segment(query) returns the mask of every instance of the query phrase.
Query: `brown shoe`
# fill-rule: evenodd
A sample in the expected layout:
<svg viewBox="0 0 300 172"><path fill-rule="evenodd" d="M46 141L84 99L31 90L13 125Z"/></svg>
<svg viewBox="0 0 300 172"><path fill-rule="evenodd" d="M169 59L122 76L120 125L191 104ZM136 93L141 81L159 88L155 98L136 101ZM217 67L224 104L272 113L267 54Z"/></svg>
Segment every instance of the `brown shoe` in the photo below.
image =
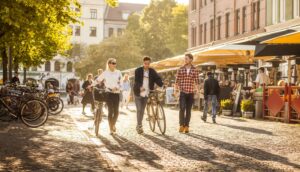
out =
<svg viewBox="0 0 300 172"><path fill-rule="evenodd" d="M180 126L179 131L181 133L183 133L185 128L183 127L185 126Z"/></svg>
<svg viewBox="0 0 300 172"><path fill-rule="evenodd" d="M186 126L184 129L184 133L189 133L189 127Z"/></svg>

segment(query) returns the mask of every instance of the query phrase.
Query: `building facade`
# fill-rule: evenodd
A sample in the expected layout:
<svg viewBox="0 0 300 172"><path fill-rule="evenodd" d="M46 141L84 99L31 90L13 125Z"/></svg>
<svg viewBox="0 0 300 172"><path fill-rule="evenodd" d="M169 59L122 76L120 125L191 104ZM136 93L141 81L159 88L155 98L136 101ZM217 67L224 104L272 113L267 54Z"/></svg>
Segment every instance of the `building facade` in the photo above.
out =
<svg viewBox="0 0 300 172"><path fill-rule="evenodd" d="M108 6L107 7L105 11L104 18L104 38L108 38L108 37L121 35L126 28L128 23L128 17L133 13L139 13L147 6L143 4L119 3L119 6L115 8L112 8Z"/></svg>
<svg viewBox="0 0 300 172"><path fill-rule="evenodd" d="M292 28L300 26L300 0L189 0L189 31L188 29L189 42L188 51L193 52L207 48L214 45L230 43L230 44L236 40L245 40L256 35L266 35L282 31L287 31ZM280 64L281 78L288 78L288 68L286 63ZM293 69L296 69L295 61L291 61ZM266 66L267 64L260 61L259 66Z"/></svg>
<svg viewBox="0 0 300 172"><path fill-rule="evenodd" d="M190 0L189 11L189 50L197 49L198 48L220 43L245 36L248 36L252 34L256 34L264 31L264 27L266 26L265 13L266 13L265 8L266 0L198 0Z"/></svg>

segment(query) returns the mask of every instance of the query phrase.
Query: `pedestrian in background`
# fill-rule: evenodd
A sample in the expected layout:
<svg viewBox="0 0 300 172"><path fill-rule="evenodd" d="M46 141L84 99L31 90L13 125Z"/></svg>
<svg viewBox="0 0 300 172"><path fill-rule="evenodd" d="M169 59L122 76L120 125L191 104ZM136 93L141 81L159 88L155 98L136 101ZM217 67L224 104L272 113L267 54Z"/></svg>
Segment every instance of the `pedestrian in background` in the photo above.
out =
<svg viewBox="0 0 300 172"><path fill-rule="evenodd" d="M107 67L105 71L97 78L97 83L103 82L104 83L107 94L106 102L108 107L108 118L111 135L116 133L116 125L115 127L119 114L119 103L122 80L122 75L120 71L116 68L117 63L116 59L112 58L109 58L107 62Z"/></svg>
<svg viewBox="0 0 300 172"><path fill-rule="evenodd" d="M268 76L265 72L265 70L262 66L260 69L259 67L258 74L255 81L257 85L257 87L262 87L260 86L266 85L266 86L270 84L270 80Z"/></svg>
<svg viewBox="0 0 300 172"><path fill-rule="evenodd" d="M145 109L149 94L151 90L154 90L154 86L156 83L159 87L163 87L163 83L161 78L154 69L150 67L151 59L151 58L146 56L143 60L143 66L136 69L135 72L134 92L137 111L137 125L136 129L138 134L142 134L144 132L143 130L142 123Z"/></svg>
<svg viewBox="0 0 300 172"><path fill-rule="evenodd" d="M82 113L83 115L87 114L85 112L85 108L87 104L91 104L92 108L91 106L91 111L93 112L95 107L94 105L93 88L93 76L92 74L88 74L86 80L83 84L82 87L84 90L83 97L81 102L83 105Z"/></svg>
<svg viewBox="0 0 300 172"><path fill-rule="evenodd" d="M207 76L208 78L205 80L204 85L204 98L205 102L203 115L202 118L202 119L205 123L207 119L207 114L209 103L211 103L212 109L212 117L213 123L216 123L216 118L218 101L220 93L220 89L219 82L215 79L214 78L212 73L208 71Z"/></svg>
<svg viewBox="0 0 300 172"><path fill-rule="evenodd" d="M180 124L179 131L181 133L189 133L189 126L191 115L191 111L194 101L194 95L195 89L198 93L199 85L199 72L192 64L193 59L193 55L191 54L186 54L185 57L185 65L180 68L177 73L176 80L175 90L179 90L180 91L179 104L180 109L179 114L179 126Z"/></svg>
<svg viewBox="0 0 300 172"><path fill-rule="evenodd" d="M68 81L66 87L66 91L68 95L69 101L68 99L68 104L74 104L74 98L75 94L74 87L73 83L70 81Z"/></svg>
<svg viewBox="0 0 300 172"><path fill-rule="evenodd" d="M125 106L126 108L127 109L128 109L128 105L130 100L131 84L130 85L129 75L127 74L125 74L123 79L122 86L122 103L121 107Z"/></svg>

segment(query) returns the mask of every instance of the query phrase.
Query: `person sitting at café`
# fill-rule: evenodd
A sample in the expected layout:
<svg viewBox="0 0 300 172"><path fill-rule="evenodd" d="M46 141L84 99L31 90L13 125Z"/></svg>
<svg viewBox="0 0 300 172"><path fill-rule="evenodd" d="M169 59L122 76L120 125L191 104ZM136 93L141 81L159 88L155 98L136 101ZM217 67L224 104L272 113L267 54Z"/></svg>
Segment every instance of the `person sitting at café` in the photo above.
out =
<svg viewBox="0 0 300 172"><path fill-rule="evenodd" d="M259 87L263 86L264 85L268 85L270 84L270 80L268 76L265 72L265 70L262 66L261 68L259 68L257 77L256 78L255 83L256 81L256 86Z"/></svg>

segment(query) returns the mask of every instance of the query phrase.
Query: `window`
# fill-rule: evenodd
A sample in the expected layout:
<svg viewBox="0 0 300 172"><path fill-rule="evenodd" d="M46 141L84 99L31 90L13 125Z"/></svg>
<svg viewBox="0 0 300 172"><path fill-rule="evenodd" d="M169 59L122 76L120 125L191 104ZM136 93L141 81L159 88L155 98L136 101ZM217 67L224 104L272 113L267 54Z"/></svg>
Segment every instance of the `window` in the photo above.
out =
<svg viewBox="0 0 300 172"><path fill-rule="evenodd" d="M73 66L72 62L68 62L67 65L67 72L72 72L73 70Z"/></svg>
<svg viewBox="0 0 300 172"><path fill-rule="evenodd" d="M260 9L260 2L258 1L259 2L252 3L252 25L251 23L252 27L252 31L253 30L259 29L259 25Z"/></svg>
<svg viewBox="0 0 300 172"><path fill-rule="evenodd" d="M191 31L192 39L192 47L195 47L196 45L196 27L192 27Z"/></svg>
<svg viewBox="0 0 300 172"><path fill-rule="evenodd" d="M80 36L80 26L76 26L75 29L75 36Z"/></svg>
<svg viewBox="0 0 300 172"><path fill-rule="evenodd" d="M50 73L51 69L51 64L48 60L45 64L45 71L49 71Z"/></svg>
<svg viewBox="0 0 300 172"><path fill-rule="evenodd" d="M117 31L118 36L122 35L123 31L123 29L122 28L118 28Z"/></svg>
<svg viewBox="0 0 300 172"><path fill-rule="evenodd" d="M206 36L207 28L207 24L205 22L204 27L204 36L203 43L206 44Z"/></svg>
<svg viewBox="0 0 300 172"><path fill-rule="evenodd" d="M226 13L225 26L225 37L228 38L229 36L229 25L230 13Z"/></svg>
<svg viewBox="0 0 300 172"><path fill-rule="evenodd" d="M31 71L37 71L37 66L33 66L31 69Z"/></svg>
<svg viewBox="0 0 300 172"><path fill-rule="evenodd" d="M192 9L191 8L192 11L197 9L197 0L192 0L192 7L191 5Z"/></svg>
<svg viewBox="0 0 300 172"><path fill-rule="evenodd" d="M294 9L294 2L293 4L294 0L286 0L285 3L285 8L286 6L285 13L285 20L288 20L293 19L294 12L293 7Z"/></svg>
<svg viewBox="0 0 300 172"><path fill-rule="evenodd" d="M202 40L203 30L203 26L201 23L199 30L199 45L202 45Z"/></svg>
<svg viewBox="0 0 300 172"><path fill-rule="evenodd" d="M240 33L240 10L238 10L240 9L236 10L235 15L235 35L241 34Z"/></svg>
<svg viewBox="0 0 300 172"><path fill-rule="evenodd" d="M60 72L61 68L60 70L60 62L56 61L54 65L54 71L56 72Z"/></svg>
<svg viewBox="0 0 300 172"><path fill-rule="evenodd" d="M247 19L246 21L247 16L246 11L247 13L246 8L247 7L243 7L242 18L242 33L245 33L246 31L246 23Z"/></svg>
<svg viewBox="0 0 300 172"><path fill-rule="evenodd" d="M113 36L114 34L114 29L113 28L109 28L109 37Z"/></svg>
<svg viewBox="0 0 300 172"><path fill-rule="evenodd" d="M96 27L90 27L90 35L89 33L90 37L96 37L96 31L97 31Z"/></svg>
<svg viewBox="0 0 300 172"><path fill-rule="evenodd" d="M221 16L219 16L217 20L217 40L220 40L221 38Z"/></svg>
<svg viewBox="0 0 300 172"><path fill-rule="evenodd" d="M210 20L210 40L211 42L214 41L214 20L212 20L214 19Z"/></svg>
<svg viewBox="0 0 300 172"><path fill-rule="evenodd" d="M204 6L208 5L207 4L207 0L204 0Z"/></svg>
<svg viewBox="0 0 300 172"><path fill-rule="evenodd" d="M95 9L90 9L91 19L97 19L97 10Z"/></svg>
<svg viewBox="0 0 300 172"><path fill-rule="evenodd" d="M124 20L128 20L128 18L130 14L129 12L123 12L122 15L122 19Z"/></svg>
<svg viewBox="0 0 300 172"><path fill-rule="evenodd" d="M201 9L203 7L203 3L202 0L199 0L200 5L199 3Z"/></svg>

